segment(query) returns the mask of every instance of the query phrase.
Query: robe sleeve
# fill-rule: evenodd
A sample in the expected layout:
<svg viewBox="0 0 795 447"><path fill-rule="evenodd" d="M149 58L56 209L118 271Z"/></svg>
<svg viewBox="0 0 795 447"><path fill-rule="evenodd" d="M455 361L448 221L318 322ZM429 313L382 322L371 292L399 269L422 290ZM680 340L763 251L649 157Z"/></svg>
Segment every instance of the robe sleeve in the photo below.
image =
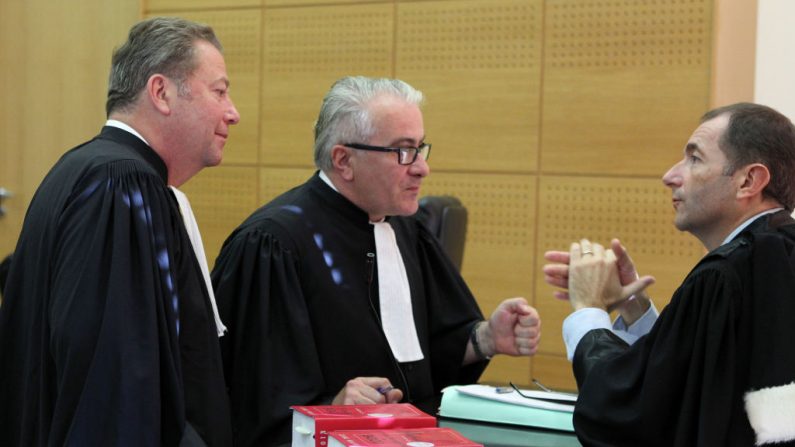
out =
<svg viewBox="0 0 795 447"><path fill-rule="evenodd" d="M235 446L275 445L290 440L291 405L316 403L325 388L310 320L297 270L297 263L289 250L270 234L257 230L236 232L225 244L213 270L212 279L221 316L228 328L228 333L221 339L226 381L231 399Z"/></svg>
<svg viewBox="0 0 795 447"><path fill-rule="evenodd" d="M58 243L52 259L41 259L37 262L50 262L53 267L49 308L49 342L52 354L51 362L56 375L50 440L63 439L63 445L176 445L181 437L185 422L177 340L179 290L175 288L173 247L174 213L167 190L160 177L144 172L137 162L121 161L102 167L79 184L57 222Z"/></svg>
<svg viewBox="0 0 795 447"><path fill-rule="evenodd" d="M418 223L419 255L422 270L426 276L425 283L429 312L428 316L430 355L434 386L437 392L450 385L475 383L488 365L487 361L476 362L462 367L470 332L474 324L484 319L482 314L474 297L455 266L449 259L436 239L424 226Z"/></svg>
<svg viewBox="0 0 795 447"><path fill-rule="evenodd" d="M690 276L677 292L648 335L630 346L608 330L595 330L587 333L576 349L573 362L580 393L573 418L576 431L583 445L646 446L696 445L705 446L729 445L731 430L743 430L734 418L742 400L735 392L738 382L744 379L737 374L738 353L743 349L742 331L737 324L738 303L742 293L736 275L727 274L723 269L707 269Z"/></svg>

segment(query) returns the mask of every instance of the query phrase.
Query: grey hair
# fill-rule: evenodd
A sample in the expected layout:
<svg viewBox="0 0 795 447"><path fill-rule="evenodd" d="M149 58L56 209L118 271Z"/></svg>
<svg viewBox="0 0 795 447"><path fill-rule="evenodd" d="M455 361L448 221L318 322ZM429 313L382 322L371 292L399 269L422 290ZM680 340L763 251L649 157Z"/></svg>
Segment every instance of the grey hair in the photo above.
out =
<svg viewBox="0 0 795 447"><path fill-rule="evenodd" d="M210 26L179 18L157 17L139 22L131 28L127 41L113 52L106 106L107 116L116 110L124 111L129 109L145 86L152 75L161 73L177 82L179 95L189 95L185 82L199 64L195 57L195 42L206 41L222 52L222 47L213 30Z"/></svg>
<svg viewBox="0 0 795 447"><path fill-rule="evenodd" d="M331 150L336 144L353 143L367 143L375 132L369 108L370 102L383 95L390 95L419 107L425 101L422 93L405 82L397 79L373 78L357 76L342 78L334 83L329 91L323 99L319 115L314 127L315 133L314 158L316 167L327 172L332 169Z"/></svg>

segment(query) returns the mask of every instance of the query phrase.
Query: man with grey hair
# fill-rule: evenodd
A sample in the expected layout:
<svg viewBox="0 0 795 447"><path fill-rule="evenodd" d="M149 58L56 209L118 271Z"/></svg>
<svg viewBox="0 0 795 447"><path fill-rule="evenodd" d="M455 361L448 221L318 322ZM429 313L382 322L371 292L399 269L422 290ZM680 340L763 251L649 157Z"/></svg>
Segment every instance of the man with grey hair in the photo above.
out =
<svg viewBox="0 0 795 447"><path fill-rule="evenodd" d="M443 386L475 382L493 354L533 355L541 332L538 314L522 297L503 301L488 320L484 319L471 292L432 234L415 219L421 182L429 172L430 144L426 143L420 107L422 94L400 80L347 77L336 82L325 97L316 126L315 162L320 170L304 184L281 195L249 217L225 242L212 275L221 314L230 329L222 344L226 377L231 395L235 440L238 445L276 446L290 440L290 406L313 404L367 404L406 401L432 412Z"/></svg>
<svg viewBox="0 0 795 447"><path fill-rule="evenodd" d="M570 252L550 251L544 256L555 263L544 266L546 282L569 290L557 292L560 297L569 299L575 311L563 322L563 334L580 391L574 415L574 427L584 446L706 446L795 445L795 350L791 347L795 331L792 319L795 314L795 221L789 216L795 206L795 127L787 117L766 106L740 102L707 112L685 146L682 159L668 170L661 180L671 189L676 229L694 234L709 251L690 272L659 317L642 290L654 281L651 276L639 277L622 244L613 239L610 249L584 239L571 245ZM618 307L622 316L612 328L607 310Z"/></svg>
<svg viewBox="0 0 795 447"><path fill-rule="evenodd" d="M67 152L44 178L29 207L10 270L0 315L0 446L59 445L232 445L231 421L211 296L172 187L179 186L205 167L219 164L230 127L240 118L228 94L229 84L220 44L210 27L181 19L156 18L140 22L131 29L128 40L113 53L107 104L108 119L99 136Z"/></svg>

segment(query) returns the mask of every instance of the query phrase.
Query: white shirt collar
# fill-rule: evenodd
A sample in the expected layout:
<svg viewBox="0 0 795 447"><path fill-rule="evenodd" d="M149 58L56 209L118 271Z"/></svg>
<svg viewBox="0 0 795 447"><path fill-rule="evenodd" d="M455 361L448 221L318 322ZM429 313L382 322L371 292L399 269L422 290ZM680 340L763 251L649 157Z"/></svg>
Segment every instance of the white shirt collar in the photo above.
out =
<svg viewBox="0 0 795 447"><path fill-rule="evenodd" d="M738 234L753 222L757 219L765 215L774 213L782 210L783 208L779 207L766 210L755 215L745 221L732 231L722 243L721 245L725 244L729 242L735 238Z"/></svg>
<svg viewBox="0 0 795 447"><path fill-rule="evenodd" d="M319 175L320 179L324 181L327 185L333 189L334 191L339 192L330 179L325 173L324 171L320 170Z"/></svg>
<svg viewBox="0 0 795 447"><path fill-rule="evenodd" d="M134 135L140 139L149 146L149 143L137 131L127 124L123 122L116 120L112 119L108 119L105 124L105 126L113 127L121 129L126 131Z"/></svg>
<svg viewBox="0 0 795 447"><path fill-rule="evenodd" d="M320 179L322 180L330 187L335 191L339 193L338 189L335 187L330 179L325 173L324 171L320 170L319 175ZM373 224L374 223L384 222L385 221L385 217L380 220L380 221L376 222L370 221L369 223Z"/></svg>

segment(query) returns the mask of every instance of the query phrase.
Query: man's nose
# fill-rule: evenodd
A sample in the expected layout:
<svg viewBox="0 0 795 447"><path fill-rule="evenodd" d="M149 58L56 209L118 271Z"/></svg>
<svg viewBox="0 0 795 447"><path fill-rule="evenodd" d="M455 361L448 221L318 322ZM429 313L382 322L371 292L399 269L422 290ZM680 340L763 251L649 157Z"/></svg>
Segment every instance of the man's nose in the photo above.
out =
<svg viewBox="0 0 795 447"><path fill-rule="evenodd" d="M662 177L662 181L667 187L672 188L681 185L681 178L680 169L682 162L680 161L671 167Z"/></svg>
<svg viewBox="0 0 795 447"><path fill-rule="evenodd" d="M430 171L429 165L426 159L419 154L414 162L410 167L410 171L415 175L418 175L422 177L429 175Z"/></svg>
<svg viewBox="0 0 795 447"><path fill-rule="evenodd" d="M229 109L225 112L224 118L225 122L230 125L238 124L240 120L240 115L230 98Z"/></svg>

